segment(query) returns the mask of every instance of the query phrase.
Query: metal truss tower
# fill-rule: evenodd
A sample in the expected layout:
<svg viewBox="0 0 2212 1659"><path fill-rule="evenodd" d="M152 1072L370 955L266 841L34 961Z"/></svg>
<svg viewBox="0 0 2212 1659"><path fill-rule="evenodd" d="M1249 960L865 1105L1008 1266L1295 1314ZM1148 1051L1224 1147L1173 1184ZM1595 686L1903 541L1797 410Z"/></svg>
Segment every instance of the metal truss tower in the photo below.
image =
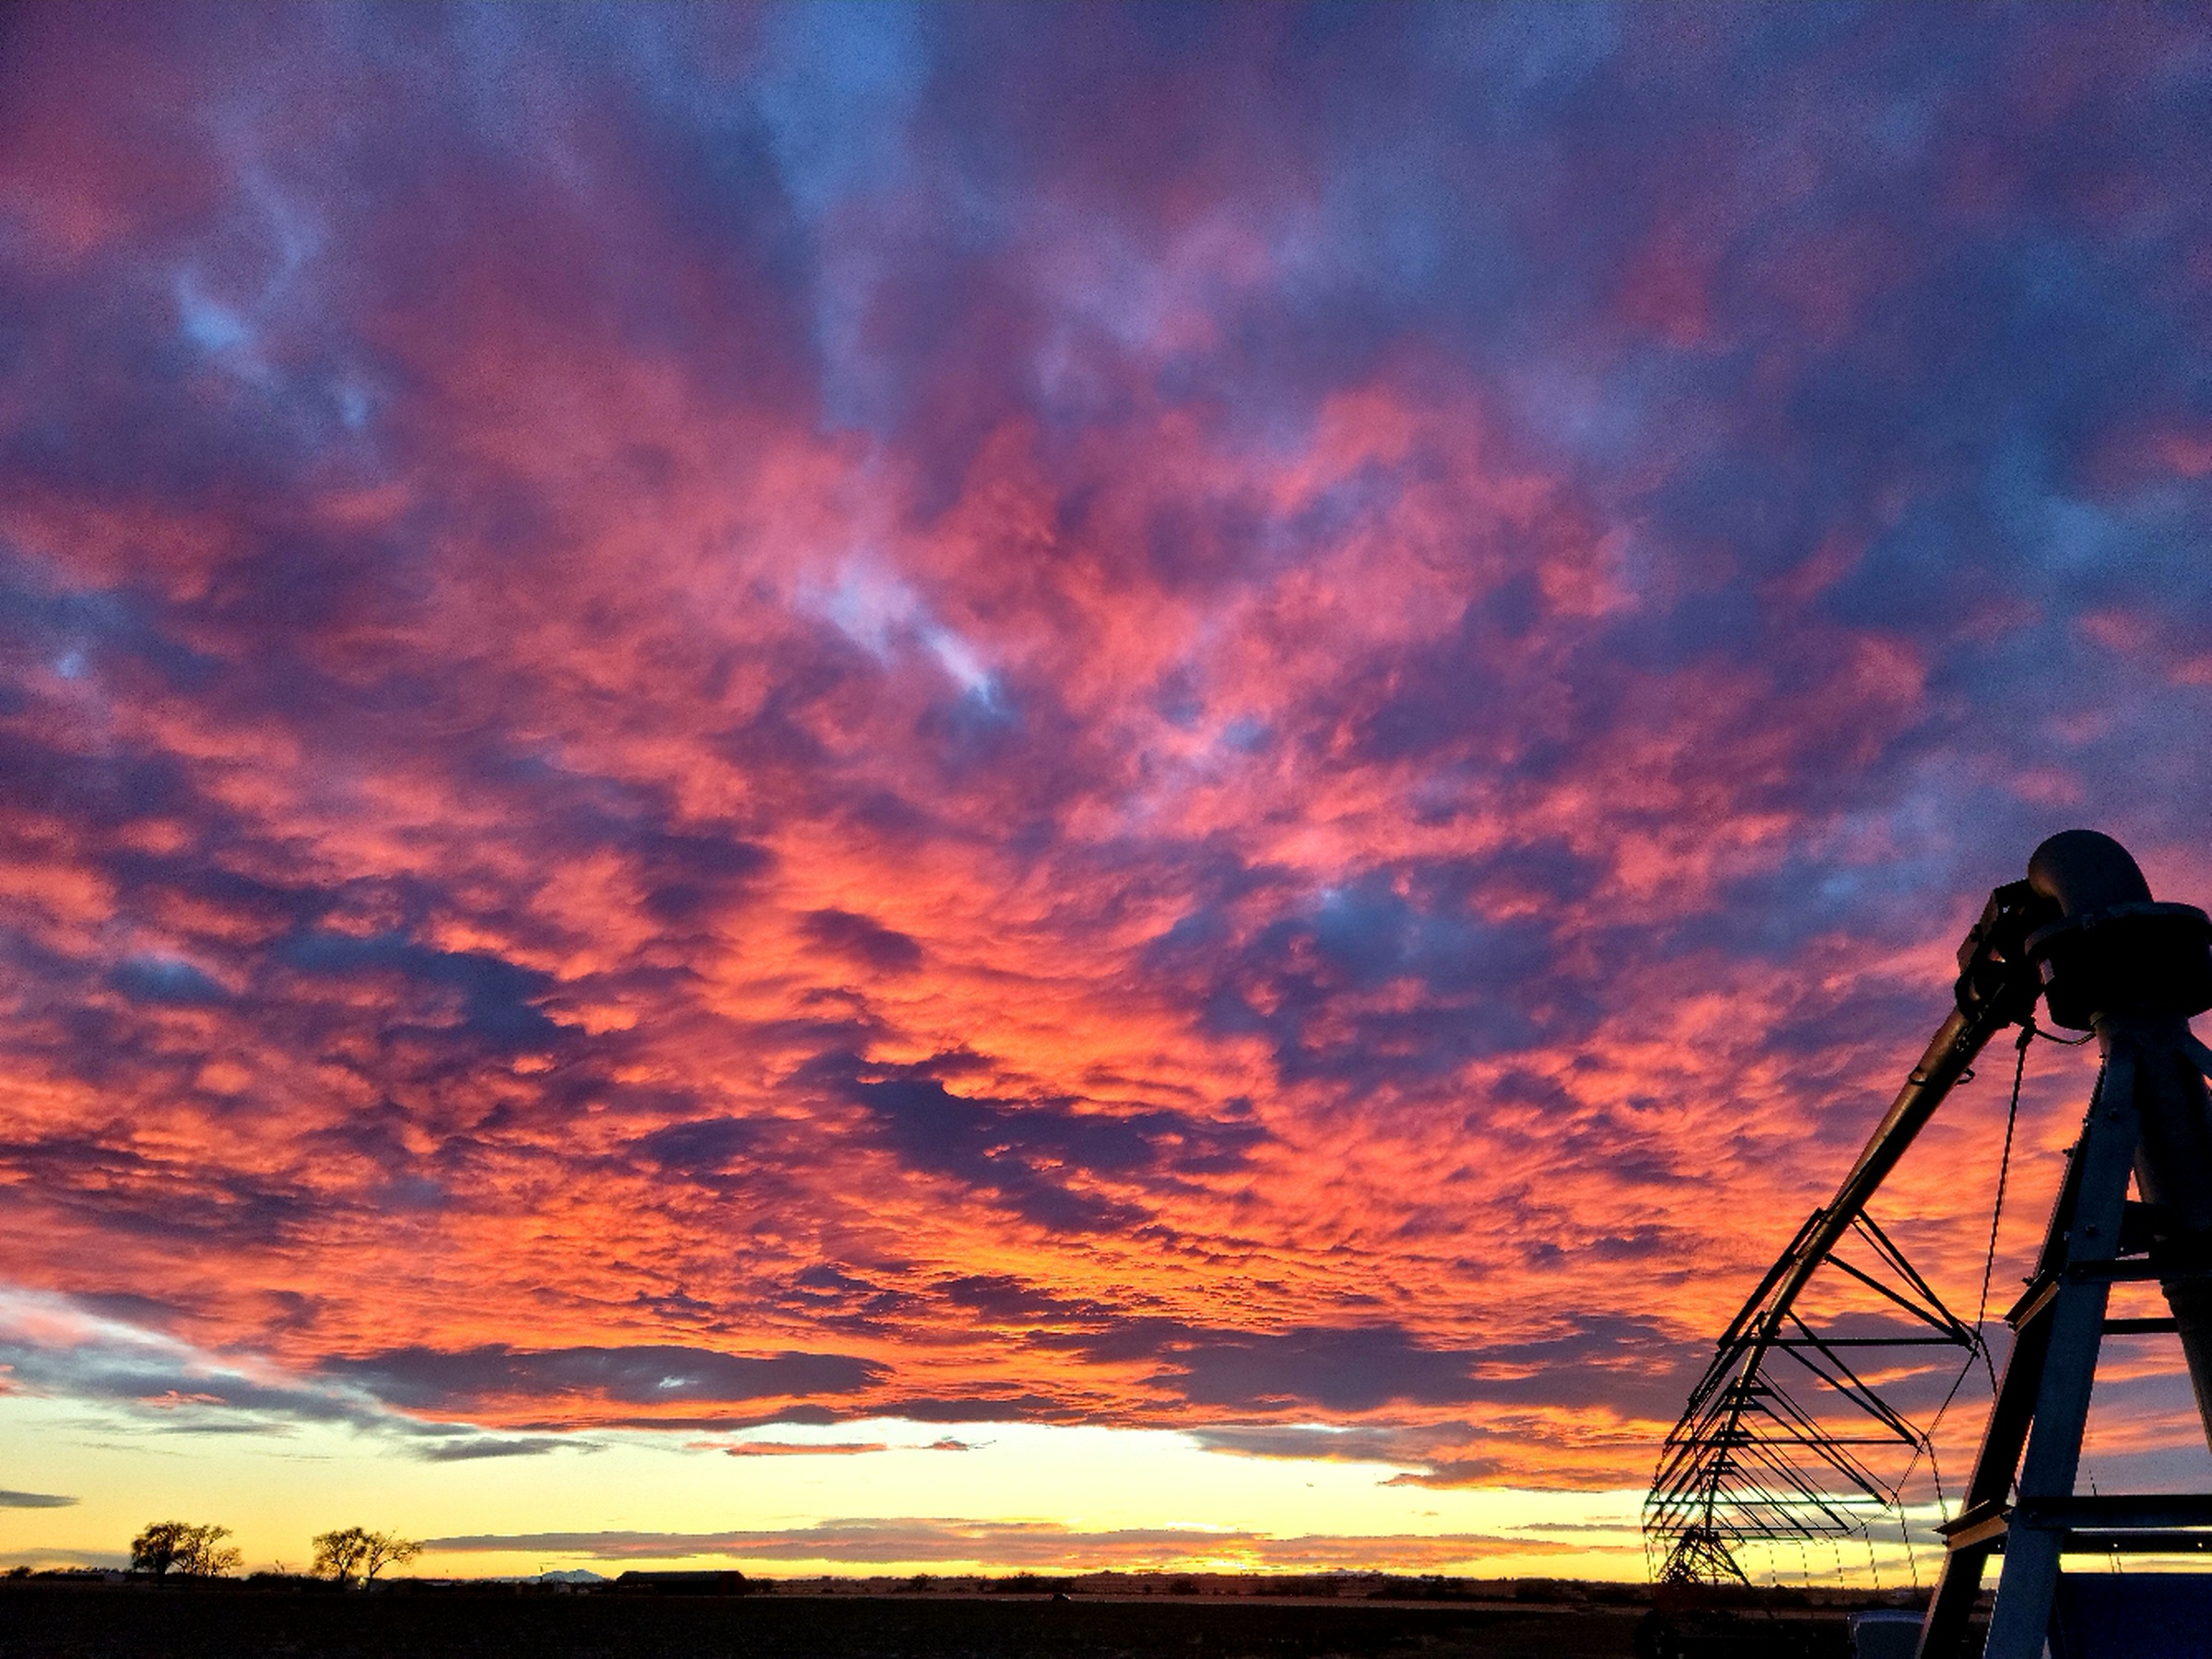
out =
<svg viewBox="0 0 2212 1659"><path fill-rule="evenodd" d="M1960 948L1954 1006L1830 1202L1809 1217L1730 1324L1665 1447L1645 1508L1646 1541L1663 1583L1741 1583L1744 1546L1865 1535L1885 1518L1905 1524L1901 1476L1933 1450L1929 1437L1871 1381L1946 1347L1986 1359L1978 1329L1957 1318L1867 1212L1867 1205L1947 1096L1998 1032L2018 1024L2024 1050L2041 1001L2053 1025L2096 1034L2104 1064L2026 1294L2006 1317L2016 1335L1961 1508L1942 1529L1947 1554L1921 1633L1920 1659L1959 1659L1989 1556L2004 1554L1987 1659L2037 1659L2045 1647L2062 1552L2184 1552L2212 1547L2212 1495L2077 1495L2074 1488L2098 1352L2106 1335L2178 1334L2209 1443L2212 1440L2212 1101L2205 1089L2212 1054L2190 1031L2187 1018L2212 1006L2212 921L2192 906L2156 902L2133 858L2112 839L2077 830L2047 840L2030 858L2027 878L1997 888ZM1808 1284L1825 1274L1889 1316L1818 1322L1798 1308ZM2171 1317L2107 1319L2112 1283L2156 1280Z"/></svg>

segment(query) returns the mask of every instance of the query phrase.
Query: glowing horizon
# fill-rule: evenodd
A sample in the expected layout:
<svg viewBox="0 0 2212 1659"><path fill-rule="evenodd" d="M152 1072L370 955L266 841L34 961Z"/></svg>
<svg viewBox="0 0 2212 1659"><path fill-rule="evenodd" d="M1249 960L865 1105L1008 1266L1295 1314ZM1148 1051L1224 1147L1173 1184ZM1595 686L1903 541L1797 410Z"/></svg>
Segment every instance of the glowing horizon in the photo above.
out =
<svg viewBox="0 0 2212 1659"><path fill-rule="evenodd" d="M232 1524L253 1567L304 1556L307 1532L356 1522L439 1541L419 1572L621 1560L937 1573L1075 1562L1640 1576L1634 1500L1715 1331L1851 1157L1945 1007L1959 936L2043 834L2081 822L2126 841L2163 898L2212 900L2212 354L2202 25L2156 11L871 7L15 11L0 76L0 1241L1 1562L110 1559L158 1513ZM1979 1283L2004 1101L1987 1081L1948 1105L1884 1196L1884 1221L1947 1291ZM2177 1480L2207 1456L2171 1364L2120 1359L2093 1462ZM2093 1062L2036 1053L1999 1272L2039 1228Z"/></svg>

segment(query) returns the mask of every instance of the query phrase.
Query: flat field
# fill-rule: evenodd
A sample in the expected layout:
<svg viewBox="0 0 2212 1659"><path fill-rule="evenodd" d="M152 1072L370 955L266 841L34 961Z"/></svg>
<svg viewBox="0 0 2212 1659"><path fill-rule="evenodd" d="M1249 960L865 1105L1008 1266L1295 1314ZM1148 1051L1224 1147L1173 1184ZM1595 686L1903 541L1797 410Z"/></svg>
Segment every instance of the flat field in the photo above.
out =
<svg viewBox="0 0 2212 1659"><path fill-rule="evenodd" d="M1246 1598L1058 1600L1006 1596L707 1596L523 1594L498 1589L335 1595L28 1583L0 1585L0 1659L268 1659L331 1655L350 1659L1377 1659L1400 1654L1442 1659L1629 1659L1640 1611L1619 1607L1538 1608L1279 1602Z"/></svg>

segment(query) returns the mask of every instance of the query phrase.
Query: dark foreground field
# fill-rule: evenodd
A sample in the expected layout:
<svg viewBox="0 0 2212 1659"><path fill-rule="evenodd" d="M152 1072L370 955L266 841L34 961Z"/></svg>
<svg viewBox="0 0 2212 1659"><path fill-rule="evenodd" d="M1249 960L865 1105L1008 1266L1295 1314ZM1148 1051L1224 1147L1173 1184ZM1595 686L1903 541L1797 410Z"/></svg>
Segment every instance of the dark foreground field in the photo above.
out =
<svg viewBox="0 0 2212 1659"><path fill-rule="evenodd" d="M1419 1654L1431 1659L1627 1659L1634 1651L1635 1608L1521 1608L1264 1602L1251 1599L1096 1601L1006 1598L565 1596L471 1589L434 1594L293 1595L29 1583L0 1586L0 1659L272 1659L277 1655L484 1659L512 1654L538 1659L1316 1659Z"/></svg>

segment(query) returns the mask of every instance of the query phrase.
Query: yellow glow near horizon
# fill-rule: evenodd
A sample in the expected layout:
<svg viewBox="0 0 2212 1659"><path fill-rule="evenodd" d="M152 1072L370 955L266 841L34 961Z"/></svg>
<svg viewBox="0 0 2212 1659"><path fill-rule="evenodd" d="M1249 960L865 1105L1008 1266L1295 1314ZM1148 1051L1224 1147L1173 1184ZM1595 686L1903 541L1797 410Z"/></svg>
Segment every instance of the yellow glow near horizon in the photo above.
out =
<svg viewBox="0 0 2212 1659"><path fill-rule="evenodd" d="M781 1577L1131 1569L1322 1571L1329 1565L1502 1576L1641 1577L1635 1493L1392 1487L1388 1465L1222 1454L1182 1432L1009 1424L944 1426L888 1419L822 1429L777 1428L727 1440L783 1444L882 1443L888 1450L840 1454L731 1455L696 1435L599 1433L541 1455L440 1463L415 1460L382 1439L344 1428L302 1427L280 1433L163 1432L117 1411L21 1395L0 1399L14 1484L24 1490L77 1498L69 1507L0 1509L0 1564L122 1566L131 1535L149 1521L171 1517L229 1524L251 1571L303 1566L313 1533L354 1523L423 1538L624 1533L672 1535L667 1553L565 1547L428 1550L409 1570L423 1576L505 1576L581 1567L611 1575L629 1568L735 1566ZM911 1557L805 1552L797 1536L771 1547L697 1547L698 1534L800 1534L819 1524L916 1522L1066 1529L980 1540L975 1555L947 1558L941 1541ZM1445 1537L1478 1535L1460 1555ZM949 1437L970 1450L930 1449ZM880 1526L885 1548L903 1535Z"/></svg>

